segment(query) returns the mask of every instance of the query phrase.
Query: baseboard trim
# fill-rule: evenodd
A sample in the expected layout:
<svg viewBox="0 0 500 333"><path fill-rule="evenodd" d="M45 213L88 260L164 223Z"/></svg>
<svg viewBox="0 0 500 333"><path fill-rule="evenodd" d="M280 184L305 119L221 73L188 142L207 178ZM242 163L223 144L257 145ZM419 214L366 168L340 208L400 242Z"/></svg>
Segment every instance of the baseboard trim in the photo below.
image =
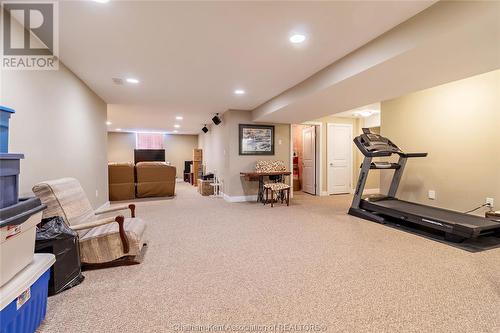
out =
<svg viewBox="0 0 500 333"><path fill-rule="evenodd" d="M329 195L328 191L321 191L320 196L328 196Z"/></svg>
<svg viewBox="0 0 500 333"><path fill-rule="evenodd" d="M363 192L363 194L379 194L380 192L380 188L374 188L372 189L365 189Z"/></svg>
<svg viewBox="0 0 500 333"><path fill-rule="evenodd" d="M257 195L238 196L230 196L224 193L223 196L223 197L225 201L233 203L238 202L256 202L257 200Z"/></svg>

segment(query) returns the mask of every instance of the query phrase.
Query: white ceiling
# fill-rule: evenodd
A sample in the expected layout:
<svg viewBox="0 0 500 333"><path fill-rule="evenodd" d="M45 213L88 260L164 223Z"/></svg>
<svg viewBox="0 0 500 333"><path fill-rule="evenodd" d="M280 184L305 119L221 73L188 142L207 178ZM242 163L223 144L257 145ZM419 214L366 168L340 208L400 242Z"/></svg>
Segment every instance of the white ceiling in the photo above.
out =
<svg viewBox="0 0 500 333"><path fill-rule="evenodd" d="M203 123L210 121L214 112L223 112L228 109L244 109L251 110L431 5L434 1L397 1L263 2L182 2L146 1L113 1L103 4L92 1L60 1L60 59L110 105L108 119L114 123L109 129L172 131L176 115L184 116L179 133L199 133ZM290 44L287 38L294 32L305 33L309 38L299 46ZM137 77L141 82L137 85L115 85L111 80L115 78ZM234 97L233 91L238 88L246 89L247 95Z"/></svg>
<svg viewBox="0 0 500 333"><path fill-rule="evenodd" d="M498 69L500 68L500 2L474 1L440 1L427 10L340 60L256 109L252 111L252 120L260 122L297 123L338 113L371 103L392 99L413 92Z"/></svg>

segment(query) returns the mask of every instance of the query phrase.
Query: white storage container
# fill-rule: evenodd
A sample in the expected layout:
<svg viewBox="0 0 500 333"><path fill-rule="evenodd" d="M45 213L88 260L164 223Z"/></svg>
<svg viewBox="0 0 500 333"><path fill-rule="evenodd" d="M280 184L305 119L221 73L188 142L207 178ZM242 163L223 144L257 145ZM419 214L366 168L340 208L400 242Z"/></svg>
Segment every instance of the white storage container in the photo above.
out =
<svg viewBox="0 0 500 333"><path fill-rule="evenodd" d="M45 206L40 204L39 199L33 198L34 202L29 209L20 212L17 210L17 214L7 217L5 212L8 208L2 209L2 215L0 221L0 287L10 280L20 271L33 261L36 232L36 225L41 222L42 216L42 212ZM26 206L21 201L20 205Z"/></svg>

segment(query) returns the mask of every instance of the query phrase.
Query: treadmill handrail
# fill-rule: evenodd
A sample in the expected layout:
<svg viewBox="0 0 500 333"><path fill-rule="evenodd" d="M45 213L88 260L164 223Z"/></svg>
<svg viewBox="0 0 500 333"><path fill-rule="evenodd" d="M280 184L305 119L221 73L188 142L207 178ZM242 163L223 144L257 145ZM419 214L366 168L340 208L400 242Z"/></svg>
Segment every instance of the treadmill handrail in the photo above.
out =
<svg viewBox="0 0 500 333"><path fill-rule="evenodd" d="M427 152L415 153L409 153L399 152L401 153L397 153L402 157L410 158L423 157L427 157L428 155L428 153Z"/></svg>

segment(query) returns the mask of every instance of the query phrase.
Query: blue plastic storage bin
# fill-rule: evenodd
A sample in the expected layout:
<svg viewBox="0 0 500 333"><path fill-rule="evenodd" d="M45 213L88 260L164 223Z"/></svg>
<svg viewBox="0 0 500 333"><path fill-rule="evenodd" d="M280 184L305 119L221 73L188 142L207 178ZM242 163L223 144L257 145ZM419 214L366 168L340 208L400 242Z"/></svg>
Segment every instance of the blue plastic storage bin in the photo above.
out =
<svg viewBox="0 0 500 333"><path fill-rule="evenodd" d="M0 288L0 333L34 333L45 317L47 304L48 292L48 284L50 276L50 268L56 260L54 254L35 254L33 262L20 272L11 280L6 284Z"/></svg>
<svg viewBox="0 0 500 333"><path fill-rule="evenodd" d="M9 126L9 122L11 115L12 114L16 112L12 109L4 106L0 106L0 153L7 153L8 151Z"/></svg>

